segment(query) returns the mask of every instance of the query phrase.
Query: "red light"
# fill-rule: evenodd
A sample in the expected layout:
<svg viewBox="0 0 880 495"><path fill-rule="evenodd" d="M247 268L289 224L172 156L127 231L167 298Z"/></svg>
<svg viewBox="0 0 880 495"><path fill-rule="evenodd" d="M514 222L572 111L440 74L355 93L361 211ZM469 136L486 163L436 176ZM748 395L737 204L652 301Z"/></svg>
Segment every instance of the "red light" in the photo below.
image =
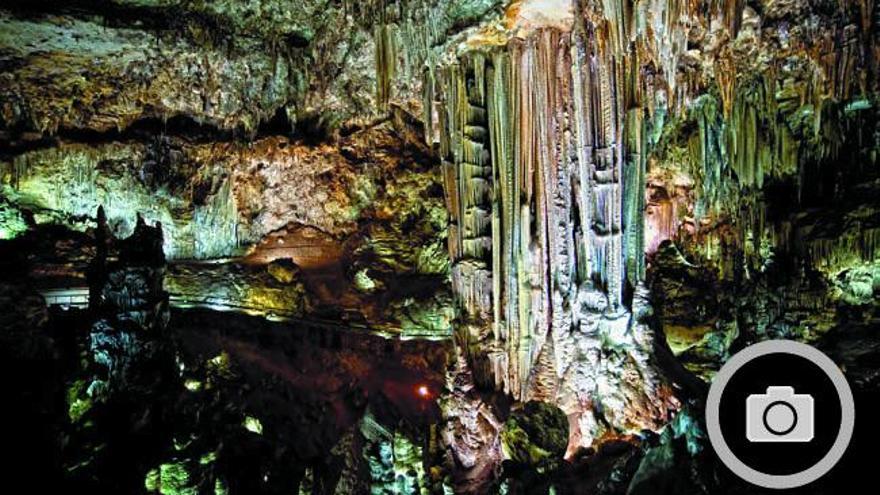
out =
<svg viewBox="0 0 880 495"><path fill-rule="evenodd" d="M425 385L419 385L416 391L419 396L423 398L427 398L430 396L430 392L429 388Z"/></svg>

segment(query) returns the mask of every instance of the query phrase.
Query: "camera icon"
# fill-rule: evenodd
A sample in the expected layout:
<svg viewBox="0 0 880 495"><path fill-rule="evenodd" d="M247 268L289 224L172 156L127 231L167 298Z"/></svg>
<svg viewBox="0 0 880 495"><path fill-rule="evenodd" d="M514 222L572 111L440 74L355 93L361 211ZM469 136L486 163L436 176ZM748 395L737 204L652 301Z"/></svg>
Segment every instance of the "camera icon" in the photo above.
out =
<svg viewBox="0 0 880 495"><path fill-rule="evenodd" d="M766 389L766 394L754 394L747 397L746 402L746 437L751 442L776 442L803 443L812 441L814 437L814 400L812 396L807 394L795 394L793 387L783 386L771 386Z"/></svg>

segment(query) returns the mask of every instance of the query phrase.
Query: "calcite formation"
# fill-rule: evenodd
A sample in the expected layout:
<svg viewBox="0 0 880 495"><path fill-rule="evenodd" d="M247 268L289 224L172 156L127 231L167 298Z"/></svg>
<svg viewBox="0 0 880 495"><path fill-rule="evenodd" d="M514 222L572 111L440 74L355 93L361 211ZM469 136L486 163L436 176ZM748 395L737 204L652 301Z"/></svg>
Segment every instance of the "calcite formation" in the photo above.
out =
<svg viewBox="0 0 880 495"><path fill-rule="evenodd" d="M445 448L444 464L450 472L449 481L450 488L459 493L476 493L489 490L497 476L502 458L501 441L500 435L502 424L491 403L485 400L479 393L470 367L463 354L459 350L456 354L452 369L448 370L446 387L448 391L440 401L444 416L440 440Z"/></svg>
<svg viewBox="0 0 880 495"><path fill-rule="evenodd" d="M360 313L360 319L393 332L434 337L449 335L451 324L446 278L449 268L444 239L447 225L440 175L421 143L410 148L394 135L393 127L372 128L340 140L337 144L310 145L294 139L278 136L261 139L246 145L235 141L195 142L180 136L162 136L146 143L136 140L102 143L61 143L55 147L22 153L2 166L5 173L2 188L9 211L26 228L45 228L58 224L88 233L98 206L106 207L110 231L121 237L132 234L136 212L163 225L163 250L173 263L166 283L175 303L211 305L278 315L302 315L306 306L303 287L277 282L268 273L273 262L290 258L302 270L316 310ZM82 264L69 263L62 268L74 284L85 285ZM368 289L358 292L358 283L368 283ZM41 269L48 276L51 270L46 262Z"/></svg>
<svg viewBox="0 0 880 495"><path fill-rule="evenodd" d="M874 230L877 206L868 197L875 186L874 172L877 140L876 113L876 8L862 2L842 2L835 5L779 2L740 5L730 1L720 13L728 22L717 22L689 10L688 49L681 56L676 79L689 85L687 91L677 90L680 107L654 98L649 166L648 254L653 253L649 273L655 301L674 350L689 367L709 378L733 350L747 343L768 338L791 338L812 342L840 337L842 314L860 313L837 288L840 280L865 270L877 256ZM667 239L675 246L662 247Z"/></svg>
<svg viewBox="0 0 880 495"><path fill-rule="evenodd" d="M322 2L305 2L295 5L282 0L237 0L216 2L114 0L103 5L78 1L30 8L14 5L0 13L0 41L5 72L0 84L3 128L17 144L30 142L44 134L85 129L97 131L122 130L149 119L164 121L179 117L231 132L250 134L277 115L304 130L337 130L342 126L360 126L387 112L389 96L415 113L421 112L421 75L427 60L437 57L435 48L448 42L447 37L485 18L500 6L499 0Z"/></svg>
<svg viewBox="0 0 880 495"><path fill-rule="evenodd" d="M642 212L645 206L645 165L640 118L624 121L626 95L612 51L604 48L592 25L564 18L565 25L535 28L521 18L534 7L525 5L511 13L510 39L497 33L489 41L475 36L444 70L443 131L441 145L451 218L449 244L453 267L453 281L461 311L460 338L478 384L492 386L519 400L539 400L560 404L572 422L571 450L587 446L605 433L657 428L675 407L668 384L651 362L653 332L642 319L650 310L641 283L644 277Z"/></svg>

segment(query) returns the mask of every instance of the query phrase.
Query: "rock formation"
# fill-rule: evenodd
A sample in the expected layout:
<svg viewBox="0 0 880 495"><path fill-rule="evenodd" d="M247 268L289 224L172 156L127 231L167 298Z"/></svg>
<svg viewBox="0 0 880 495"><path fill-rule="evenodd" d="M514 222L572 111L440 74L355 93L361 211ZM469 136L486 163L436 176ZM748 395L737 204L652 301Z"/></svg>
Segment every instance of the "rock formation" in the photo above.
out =
<svg viewBox="0 0 880 495"><path fill-rule="evenodd" d="M25 466L38 466L34 490L134 493L752 493L720 466L707 444L702 419L706 387L730 356L758 340L785 338L814 344L841 364L869 418L876 410L880 267L878 68L880 9L872 0L303 0L111 0L29 1L0 6L0 340L11 405L9 424L24 424L11 438ZM861 473L847 464L809 489L820 494ZM858 449L874 444L870 429L862 429Z"/></svg>
<svg viewBox="0 0 880 495"><path fill-rule="evenodd" d="M640 150L641 120L624 124L625 93L610 52L602 49L593 26L575 22L572 10L562 10L556 25L534 29L527 4L511 13L505 30L490 35L475 35L445 69L441 150L451 215L449 240L454 285L462 315L459 338L478 385L494 387L518 400L540 400L558 404L570 416L572 436L569 452L589 446L604 434L657 428L676 407L670 386L652 363L654 333L644 320L651 310L644 290L643 227L645 161Z"/></svg>

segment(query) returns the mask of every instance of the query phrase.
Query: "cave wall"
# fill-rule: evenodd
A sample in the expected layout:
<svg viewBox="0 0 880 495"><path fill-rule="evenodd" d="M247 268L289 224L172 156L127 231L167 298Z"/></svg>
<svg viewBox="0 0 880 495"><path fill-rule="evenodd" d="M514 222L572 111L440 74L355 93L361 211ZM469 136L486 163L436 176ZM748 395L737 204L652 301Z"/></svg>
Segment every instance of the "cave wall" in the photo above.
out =
<svg viewBox="0 0 880 495"><path fill-rule="evenodd" d="M140 211L150 220L162 221L165 233L165 249L171 259L207 259L242 255L268 235L291 225L310 226L342 241L358 232L360 223L370 217L383 215L386 205L399 204L407 197L421 194L428 202L423 208L405 204L419 220L443 228L442 201L427 197L431 185L438 183L440 177L417 159L400 160L388 152L396 152L398 143L389 132L373 131L343 142L344 152L334 145L310 146L283 136L266 137L250 143L224 142L194 143L179 137L158 137L146 143L134 140L99 143L63 142L54 147L22 153L5 164L7 198L36 213L36 222L66 223L80 230L101 204L106 206L111 224L119 235L129 235L132 227L130 220L134 212Z"/></svg>
<svg viewBox="0 0 880 495"><path fill-rule="evenodd" d="M121 1L101 5L89 1L14 3L0 11L3 76L0 80L4 238L23 232L27 222L20 209L35 212L37 223L61 223L80 229L102 203L121 237L131 234L132 211L142 211L148 221L162 221L166 234L166 250L171 259L214 258L238 255L271 233L294 223L312 226L340 239L352 235L365 220L363 213L387 187L391 196L417 181L431 181L431 171L410 180L410 173L424 173L430 158L415 156L420 169L398 172L398 149L415 135L424 148L422 69L457 33L495 13L499 2L333 2L327 3L250 2ZM371 132L383 123L394 131Z"/></svg>
<svg viewBox="0 0 880 495"><path fill-rule="evenodd" d="M498 1L289 3L270 1L226 2L154 1L11 3L0 10L2 58L0 152L0 235L5 240L57 224L90 236L98 207L103 205L113 234L123 238L133 233L135 213L162 225L165 252L171 262L225 260L262 266L287 257L313 277L307 300L275 282L264 270L220 268L234 288L215 287L185 267L171 270L168 281L177 298L268 313L303 314L304 309L337 315L344 313L399 334L444 336L450 332L446 219L441 178L430 144L431 106L425 119L423 73L459 34L498 12ZM83 280L82 263L54 266L70 281Z"/></svg>
<svg viewBox="0 0 880 495"><path fill-rule="evenodd" d="M126 128L138 120L152 117L164 120L180 115L222 129L251 133L281 110L293 121L337 127L371 120L382 113L392 101L413 110L421 107L421 68L451 36L493 14L501 2L490 0L439 2L426 1L306 2L293 6L289 2L260 0L205 2L182 0L114 0L110 2L74 0L62 2L11 2L3 11L4 66L10 68L1 85L6 98L3 110L4 129L39 133L81 129L100 131ZM18 136L26 141L34 136Z"/></svg>
<svg viewBox="0 0 880 495"><path fill-rule="evenodd" d="M648 183L650 208L647 219L650 286L674 351L687 366L708 380L729 355L748 343L771 338L789 338L819 345L855 334L875 320L873 283L876 261L876 203L873 199L877 176L877 77L876 7L862 2L763 2L734 5L729 32L707 20L692 26L677 80L692 87L684 110L654 112Z"/></svg>

